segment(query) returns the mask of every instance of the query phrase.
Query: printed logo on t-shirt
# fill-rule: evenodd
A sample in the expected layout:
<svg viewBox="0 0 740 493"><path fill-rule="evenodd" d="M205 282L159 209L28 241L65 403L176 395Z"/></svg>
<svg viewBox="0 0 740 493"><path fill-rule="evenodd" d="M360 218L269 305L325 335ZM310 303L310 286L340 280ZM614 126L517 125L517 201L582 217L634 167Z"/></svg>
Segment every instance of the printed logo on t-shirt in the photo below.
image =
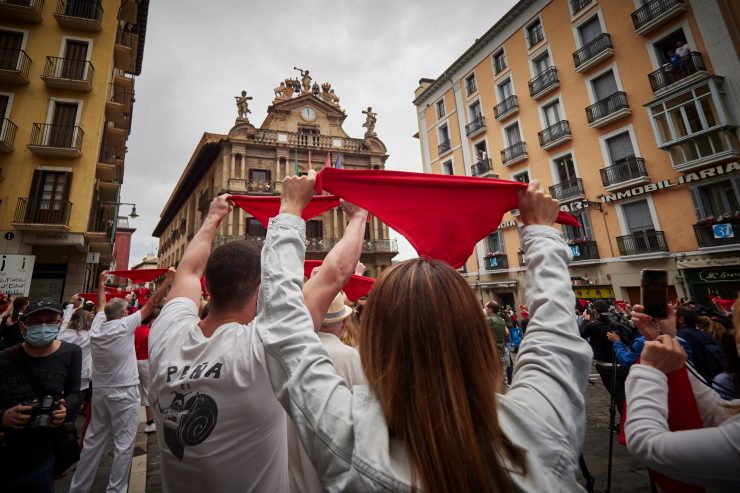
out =
<svg viewBox="0 0 740 493"><path fill-rule="evenodd" d="M216 426L218 415L218 407L216 401L210 396L204 393L191 391L189 382L185 381L180 386L181 392L175 391L169 405L163 408L158 397L155 404L162 417L165 442L170 450L178 459L182 460L187 446L195 446L206 440ZM205 363L192 367L185 365L178 378L178 369L175 365L167 368L167 382L170 383L173 379L184 380L195 380L208 377L218 379L223 364L219 363L212 365Z"/></svg>

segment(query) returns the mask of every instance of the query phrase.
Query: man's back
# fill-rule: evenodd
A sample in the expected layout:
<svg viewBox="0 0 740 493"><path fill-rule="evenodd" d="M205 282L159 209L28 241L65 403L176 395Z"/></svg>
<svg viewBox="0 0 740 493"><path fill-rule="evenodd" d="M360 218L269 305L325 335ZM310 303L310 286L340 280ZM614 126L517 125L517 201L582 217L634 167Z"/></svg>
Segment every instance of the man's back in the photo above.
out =
<svg viewBox="0 0 740 493"><path fill-rule="evenodd" d="M607 339L607 332L617 330L608 322L607 315L602 314L598 319L590 321L583 326L581 330L581 335L588 339L589 343L592 348L595 360L607 363L611 363L613 355L612 343Z"/></svg>
<svg viewBox="0 0 740 493"><path fill-rule="evenodd" d="M117 387L135 385L139 383L134 350L134 330L140 325L141 317L139 312L120 319L106 321L106 315L101 310L94 318L89 332L92 358L92 377L97 387Z"/></svg>
<svg viewBox="0 0 740 493"><path fill-rule="evenodd" d="M506 325L503 319L497 315L492 315L485 317L495 339L497 349L500 357L505 353L506 339Z"/></svg>
<svg viewBox="0 0 740 493"><path fill-rule="evenodd" d="M286 415L274 396L264 365L264 352L253 326L230 323L220 326L209 339L200 331L197 306L189 298L176 298L167 303L152 327L149 336L149 357L151 368L150 400L157 419L157 435L161 452L163 482L168 491L206 491L231 492L261 491L280 492L288 490L287 460Z"/></svg>

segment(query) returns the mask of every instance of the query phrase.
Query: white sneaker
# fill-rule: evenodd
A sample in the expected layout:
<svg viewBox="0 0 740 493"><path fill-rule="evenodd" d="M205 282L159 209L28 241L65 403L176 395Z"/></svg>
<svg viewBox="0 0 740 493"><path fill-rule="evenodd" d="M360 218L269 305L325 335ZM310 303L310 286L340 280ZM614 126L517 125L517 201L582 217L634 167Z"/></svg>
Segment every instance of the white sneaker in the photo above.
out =
<svg viewBox="0 0 740 493"><path fill-rule="evenodd" d="M144 431L146 433L152 433L156 431L156 425L154 422L145 426Z"/></svg>

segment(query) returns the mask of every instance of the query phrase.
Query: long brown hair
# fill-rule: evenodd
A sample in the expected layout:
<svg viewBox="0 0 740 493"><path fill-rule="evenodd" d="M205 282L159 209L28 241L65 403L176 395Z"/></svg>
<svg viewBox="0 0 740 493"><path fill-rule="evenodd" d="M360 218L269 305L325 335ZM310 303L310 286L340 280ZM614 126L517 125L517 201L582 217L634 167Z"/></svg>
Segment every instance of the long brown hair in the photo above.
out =
<svg viewBox="0 0 740 493"><path fill-rule="evenodd" d="M411 461L413 486L432 492L474 491L480 493L509 490L512 484L503 465L504 459L520 472L524 472L524 453L505 436L498 422L496 392L502 383L502 371L494 340L472 291L458 273L444 263L427 259L414 259L399 264L381 274L370 293L360 327L362 338L359 350L368 382L378 395L390 432L405 444Z"/></svg>

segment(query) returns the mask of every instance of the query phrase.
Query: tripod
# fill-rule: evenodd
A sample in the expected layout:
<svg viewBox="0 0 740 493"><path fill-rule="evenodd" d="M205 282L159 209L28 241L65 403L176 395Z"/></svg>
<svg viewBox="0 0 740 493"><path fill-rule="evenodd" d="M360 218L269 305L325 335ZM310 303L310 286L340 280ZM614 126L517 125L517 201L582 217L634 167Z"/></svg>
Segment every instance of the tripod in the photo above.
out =
<svg viewBox="0 0 740 493"><path fill-rule="evenodd" d="M609 443L608 459L607 482L605 493L610 493L611 489L611 484L613 460L613 447L616 411L615 404L616 383L617 377L617 368L616 353L612 352L612 377L610 397L609 416L609 432L610 436Z"/></svg>

